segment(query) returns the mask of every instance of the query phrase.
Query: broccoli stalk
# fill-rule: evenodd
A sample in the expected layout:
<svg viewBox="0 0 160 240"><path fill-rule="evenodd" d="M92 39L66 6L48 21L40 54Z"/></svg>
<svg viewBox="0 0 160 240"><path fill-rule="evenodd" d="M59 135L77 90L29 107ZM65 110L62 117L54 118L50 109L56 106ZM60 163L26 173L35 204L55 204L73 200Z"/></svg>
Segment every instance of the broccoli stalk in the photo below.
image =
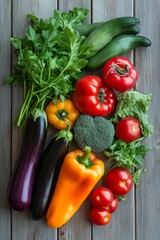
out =
<svg viewBox="0 0 160 240"><path fill-rule="evenodd" d="M98 117L93 117L85 114L81 114L79 118L77 120L74 127L74 137L78 145L81 149L84 149L87 145L88 147L89 145L93 152L101 152L105 150L110 146L111 146L115 132L113 124L108 120L103 117L97 116Z"/></svg>

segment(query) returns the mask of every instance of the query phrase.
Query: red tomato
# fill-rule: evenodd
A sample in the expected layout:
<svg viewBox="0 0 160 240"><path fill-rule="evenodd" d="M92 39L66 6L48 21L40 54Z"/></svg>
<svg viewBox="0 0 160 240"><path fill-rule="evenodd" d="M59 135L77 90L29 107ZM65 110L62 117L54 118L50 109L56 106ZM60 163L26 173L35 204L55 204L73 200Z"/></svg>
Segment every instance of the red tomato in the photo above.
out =
<svg viewBox="0 0 160 240"><path fill-rule="evenodd" d="M128 58L119 56L120 57L115 57L106 62L103 68L102 73L105 84L111 88L115 89L116 91L121 92L131 89L134 87L138 78L138 72L137 70L132 64L129 60Z"/></svg>
<svg viewBox="0 0 160 240"><path fill-rule="evenodd" d="M129 143L140 138L141 136L140 122L136 119L132 117L128 117L121 119L117 124L115 128L115 133L117 138L122 140L127 143Z"/></svg>
<svg viewBox="0 0 160 240"><path fill-rule="evenodd" d="M105 179L105 185L112 191L114 195L118 196L122 196L127 194L131 189L133 184L133 180L131 175L129 171L127 169L120 167L116 167L118 168L115 168L108 173Z"/></svg>
<svg viewBox="0 0 160 240"><path fill-rule="evenodd" d="M117 210L118 206L118 201L117 197L113 195L113 199L110 205L104 208L107 210L111 213L115 212Z"/></svg>
<svg viewBox="0 0 160 240"><path fill-rule="evenodd" d="M90 211L89 216L90 214L90 218L93 223L97 225L105 225L109 223L110 221L110 215L109 211L105 210L106 209L92 208Z"/></svg>
<svg viewBox="0 0 160 240"><path fill-rule="evenodd" d="M110 189L109 189L105 187L99 187L95 189L94 189L91 194L91 201L93 206L100 208L106 207L110 205L113 200L113 195Z"/></svg>
<svg viewBox="0 0 160 240"><path fill-rule="evenodd" d="M114 92L105 85L100 77L96 75L90 75L82 77L79 81L78 80L75 86L75 91L73 92L72 99L75 105L81 113L87 114L93 116L105 116L109 114L114 110L116 103L116 98Z"/></svg>

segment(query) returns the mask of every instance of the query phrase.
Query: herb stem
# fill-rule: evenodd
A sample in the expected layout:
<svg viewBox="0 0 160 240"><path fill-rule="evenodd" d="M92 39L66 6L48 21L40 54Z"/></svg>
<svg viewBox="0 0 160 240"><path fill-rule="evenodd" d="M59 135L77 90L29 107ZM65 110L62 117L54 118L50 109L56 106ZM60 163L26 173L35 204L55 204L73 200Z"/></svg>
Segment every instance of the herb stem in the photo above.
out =
<svg viewBox="0 0 160 240"><path fill-rule="evenodd" d="M12 39L12 43L18 51L18 62L15 66L13 76L7 79L9 84L23 85L24 101L17 118L17 126L22 127L24 124L29 114L36 108L44 109L49 99L63 98L69 95L74 89L74 83L73 79L77 79L82 69L86 66L88 57L92 51L90 47L85 46L81 47L84 37L79 34L74 28L75 22L82 23L87 16L87 10L75 8L72 12L70 11L67 13L54 12L54 16L45 20L40 19L32 15L28 15L33 22L32 26L29 25L28 32L26 33L24 38L18 38L16 37ZM78 14L80 10L82 14Z"/></svg>
<svg viewBox="0 0 160 240"><path fill-rule="evenodd" d="M22 127L25 121L28 116L30 107L31 101L33 97L33 93L34 83L32 83L31 87L28 91L25 97L25 99L22 106L20 111L19 114L17 124L17 126Z"/></svg>

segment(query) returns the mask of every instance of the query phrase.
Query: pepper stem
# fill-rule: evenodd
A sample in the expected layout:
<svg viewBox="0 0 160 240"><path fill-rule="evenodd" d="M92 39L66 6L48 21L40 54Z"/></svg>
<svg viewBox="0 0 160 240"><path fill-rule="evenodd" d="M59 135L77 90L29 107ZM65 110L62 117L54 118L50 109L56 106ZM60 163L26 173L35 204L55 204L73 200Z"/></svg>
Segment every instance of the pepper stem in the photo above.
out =
<svg viewBox="0 0 160 240"><path fill-rule="evenodd" d="M87 145L84 149L84 154L82 156L78 156L77 159L77 161L81 164L82 164L87 168L89 168L93 166L93 164L90 158L91 148L88 146Z"/></svg>
<svg viewBox="0 0 160 240"><path fill-rule="evenodd" d="M66 120L68 116L68 112L65 110L58 110L56 113L57 118L64 121Z"/></svg>

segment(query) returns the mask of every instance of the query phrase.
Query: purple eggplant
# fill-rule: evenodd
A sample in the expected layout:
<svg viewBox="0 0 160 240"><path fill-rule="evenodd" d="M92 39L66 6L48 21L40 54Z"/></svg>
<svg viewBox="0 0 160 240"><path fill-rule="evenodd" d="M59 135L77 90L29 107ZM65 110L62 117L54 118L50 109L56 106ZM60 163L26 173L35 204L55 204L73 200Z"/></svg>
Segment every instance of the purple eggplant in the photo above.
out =
<svg viewBox="0 0 160 240"><path fill-rule="evenodd" d="M31 202L34 182L38 163L41 157L44 147L46 138L47 130L47 124L45 112L43 110L42 114L37 115L35 114L30 114L27 120L25 128L20 151L10 180L8 188L8 198L10 206L15 210L19 212L23 211L29 207Z"/></svg>
<svg viewBox="0 0 160 240"><path fill-rule="evenodd" d="M38 220L44 216L45 215L49 205L51 199L54 192L60 171L63 161L65 157L68 152L69 144L73 137L71 132L70 131L70 127L68 126L66 130L62 130L57 133L50 142L46 148L39 163L35 185L30 209L31 207L32 216L34 220Z"/></svg>

